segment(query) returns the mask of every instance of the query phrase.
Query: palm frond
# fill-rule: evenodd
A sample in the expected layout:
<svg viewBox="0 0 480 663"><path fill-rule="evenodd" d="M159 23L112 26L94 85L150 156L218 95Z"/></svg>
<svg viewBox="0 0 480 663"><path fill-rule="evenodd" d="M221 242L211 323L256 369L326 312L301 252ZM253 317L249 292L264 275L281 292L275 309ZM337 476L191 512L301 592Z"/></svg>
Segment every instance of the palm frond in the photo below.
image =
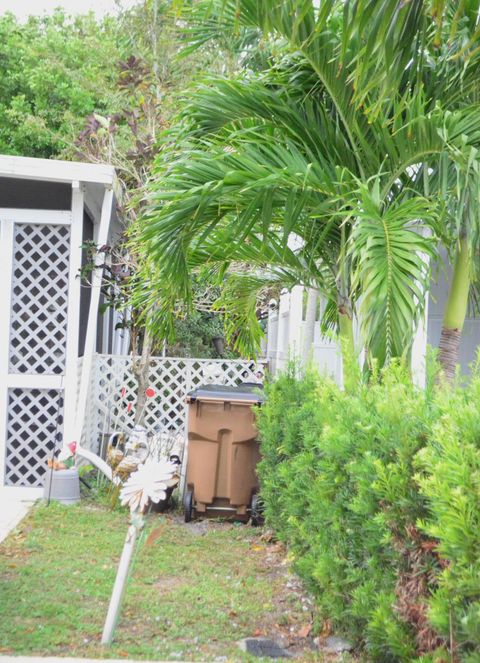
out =
<svg viewBox="0 0 480 663"><path fill-rule="evenodd" d="M380 200L378 182L370 189L360 186L361 197L351 238L349 252L353 260L355 269L352 288L358 287L361 293L360 316L363 337L369 350L381 363L387 362L394 356L406 356L409 352L415 326L423 310L425 290L429 277L429 258L433 252L432 238L424 236L424 232L434 213L432 205L428 200L417 197L385 207Z"/></svg>

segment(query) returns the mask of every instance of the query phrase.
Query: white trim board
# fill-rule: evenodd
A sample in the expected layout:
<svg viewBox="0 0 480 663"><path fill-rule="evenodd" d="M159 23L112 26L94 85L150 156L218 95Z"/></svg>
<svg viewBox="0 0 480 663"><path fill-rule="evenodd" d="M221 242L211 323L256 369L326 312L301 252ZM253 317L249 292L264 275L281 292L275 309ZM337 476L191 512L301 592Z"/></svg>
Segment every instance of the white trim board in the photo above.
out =
<svg viewBox="0 0 480 663"><path fill-rule="evenodd" d="M10 177L24 179L30 179L43 181L70 182L76 181L96 183L107 185L113 185L115 181L115 171L113 167L105 164L94 164L24 157L0 155L0 177Z"/></svg>
<svg viewBox="0 0 480 663"><path fill-rule="evenodd" d="M0 317L0 491L4 485L5 481L5 468L8 408L8 383L10 336L11 285L12 281L13 263L14 221L10 219L3 219L0 224L0 262L4 279L4 286L0 292L0 301L2 310L7 313Z"/></svg>
<svg viewBox="0 0 480 663"><path fill-rule="evenodd" d="M0 220L11 220L17 223L29 223L55 225L70 225L72 216L71 211L46 210L30 209L0 208Z"/></svg>

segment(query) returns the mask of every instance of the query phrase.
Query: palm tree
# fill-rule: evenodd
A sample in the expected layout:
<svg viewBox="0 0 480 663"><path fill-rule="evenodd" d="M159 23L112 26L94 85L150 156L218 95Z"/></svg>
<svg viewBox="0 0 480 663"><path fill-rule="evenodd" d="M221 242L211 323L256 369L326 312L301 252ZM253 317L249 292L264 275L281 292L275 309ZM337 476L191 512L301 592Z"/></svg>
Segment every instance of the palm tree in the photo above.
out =
<svg viewBox="0 0 480 663"><path fill-rule="evenodd" d="M376 46L365 46L365 55L371 57L373 51L377 53L375 75L368 66L357 68L357 90L369 89L371 85L384 86L371 112L382 113L390 108L390 95L396 93L414 95L420 93L427 101L427 107L431 109L440 104L445 116L445 127L449 122L449 112L479 105L480 81L478 74L480 51L478 47L480 0L455 1L439 0L428 2L417 0L402 8L395 2L375 3L380 34L389 36L383 42L377 39L371 40ZM447 379L453 379L458 361L460 340L471 292L477 273L476 257L479 251L479 200L478 133L474 126L465 138L467 145L448 150L448 159L445 154L434 159L422 157L420 180L425 174L424 191L440 191L445 201L444 227L439 234L448 249L453 268L451 284L445 309L439 349L439 358ZM349 24L358 28L359 23L350 15ZM400 29L394 25L399 17Z"/></svg>
<svg viewBox="0 0 480 663"><path fill-rule="evenodd" d="M432 193L432 183L448 182L443 191L447 198L452 169L440 177L441 168L432 168L440 156L450 165L450 154L465 155L477 138L480 122L476 107L460 108L446 118L444 109L430 102L420 85L391 86L374 55L379 56L395 3L382 3L384 24L370 11L373 24L362 32L360 25L370 13L350 17L343 3L327 2L316 9L313 1L263 2L217 2L215 20L222 30L243 28L265 34L276 43L268 70L207 82L192 95L179 121L179 132L161 154L149 192L149 212L142 221L138 236L148 270L154 269L155 277L139 296L147 307L162 294L158 320L168 332L168 314L176 300L190 298L189 273L200 264L217 265L221 271L242 258L259 268L288 272L288 279L316 287L328 301L344 343L351 346L353 313L359 301L364 338L369 353L382 363L409 350L429 274L425 257L432 253L432 241L424 236L421 226L434 225L439 201ZM402 45L402 33L416 16L411 2L395 23L391 40ZM405 48L391 66L393 81L407 64ZM289 251L287 240L293 233L302 239L301 251ZM359 52L373 56L360 63ZM202 42L198 25L193 33ZM251 349L247 338L243 349Z"/></svg>

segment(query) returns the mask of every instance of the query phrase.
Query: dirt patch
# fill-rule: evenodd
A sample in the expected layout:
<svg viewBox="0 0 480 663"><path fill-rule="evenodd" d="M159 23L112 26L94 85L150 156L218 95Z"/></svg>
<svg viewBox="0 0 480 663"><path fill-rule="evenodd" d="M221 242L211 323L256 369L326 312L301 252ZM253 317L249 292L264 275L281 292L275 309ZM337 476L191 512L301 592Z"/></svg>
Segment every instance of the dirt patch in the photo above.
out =
<svg viewBox="0 0 480 663"><path fill-rule="evenodd" d="M174 590L177 590L185 584L181 578L175 577L165 577L161 578L156 582L152 585L158 590L161 595L165 595L170 593Z"/></svg>

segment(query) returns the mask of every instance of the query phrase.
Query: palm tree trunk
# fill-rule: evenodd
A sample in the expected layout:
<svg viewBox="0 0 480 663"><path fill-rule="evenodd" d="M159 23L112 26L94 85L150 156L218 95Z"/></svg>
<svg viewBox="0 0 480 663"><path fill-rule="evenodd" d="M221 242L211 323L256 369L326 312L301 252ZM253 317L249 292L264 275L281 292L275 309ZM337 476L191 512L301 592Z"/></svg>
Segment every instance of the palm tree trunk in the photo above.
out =
<svg viewBox="0 0 480 663"><path fill-rule="evenodd" d="M353 327L353 319L351 307L347 302L343 302L338 306L339 318L339 336L342 356L343 372L343 378L344 386L347 391L354 389L358 384L360 376L360 372L355 350Z"/></svg>
<svg viewBox="0 0 480 663"><path fill-rule="evenodd" d="M459 242L456 253L450 290L446 304L439 346L439 361L445 376L450 383L453 379L458 362L460 341L467 310L470 281L470 273L469 256L467 239L463 237Z"/></svg>

